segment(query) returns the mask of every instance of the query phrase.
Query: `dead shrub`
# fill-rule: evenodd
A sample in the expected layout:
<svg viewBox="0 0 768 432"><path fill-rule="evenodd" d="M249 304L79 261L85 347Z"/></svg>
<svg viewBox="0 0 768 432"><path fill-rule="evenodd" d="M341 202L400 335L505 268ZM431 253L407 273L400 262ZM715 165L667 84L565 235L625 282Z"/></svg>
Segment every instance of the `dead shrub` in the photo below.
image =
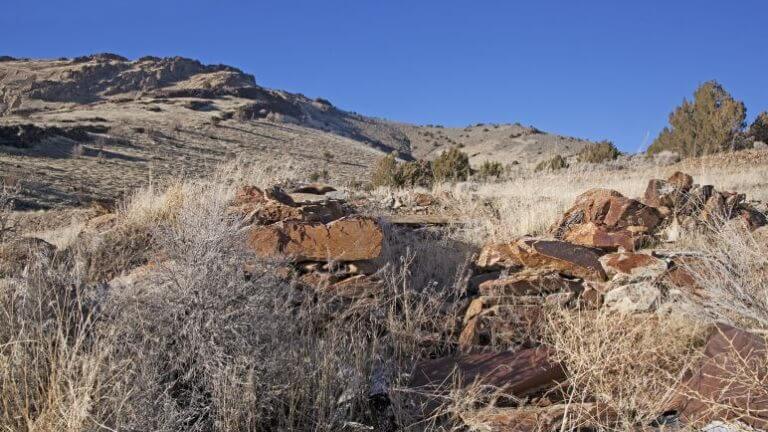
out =
<svg viewBox="0 0 768 432"><path fill-rule="evenodd" d="M566 160L561 155L557 155L550 159L542 161L536 165L534 172L548 171L556 171L567 168L568 164Z"/></svg>

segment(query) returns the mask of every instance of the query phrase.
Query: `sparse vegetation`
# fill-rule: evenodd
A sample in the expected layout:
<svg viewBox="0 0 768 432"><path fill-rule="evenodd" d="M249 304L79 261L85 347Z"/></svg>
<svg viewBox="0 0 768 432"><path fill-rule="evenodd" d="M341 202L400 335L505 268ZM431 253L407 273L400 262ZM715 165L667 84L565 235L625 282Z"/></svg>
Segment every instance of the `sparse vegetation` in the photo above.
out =
<svg viewBox="0 0 768 432"><path fill-rule="evenodd" d="M577 157L579 162L598 163L614 160L621 154L612 142L605 140L599 142L587 145L580 151Z"/></svg>
<svg viewBox="0 0 768 432"><path fill-rule="evenodd" d="M499 162L493 161L485 161L480 166L474 176L476 178L481 181L488 181L494 179L499 180L504 174L504 169L503 165Z"/></svg>
<svg viewBox="0 0 768 432"><path fill-rule="evenodd" d="M567 161L561 155L557 155L550 159L540 162L535 168L535 172L548 171L557 171L568 167Z"/></svg>
<svg viewBox="0 0 768 432"><path fill-rule="evenodd" d="M751 125L749 129L749 134L755 141L759 141L764 143L768 143L768 112L761 112L755 119Z"/></svg>
<svg viewBox="0 0 768 432"><path fill-rule="evenodd" d="M468 156L457 148L454 147L442 153L438 158L433 161L433 172L435 181L442 182L449 182L464 181L468 179L471 174L471 170Z"/></svg>
<svg viewBox="0 0 768 432"><path fill-rule="evenodd" d="M745 126L746 109L743 103L734 99L720 84L714 81L710 81L703 84L695 91L693 101L684 100L682 104L669 115L669 126L664 129L649 148L648 153L653 154L666 150L677 152L684 157L699 156L727 150L735 150L739 148L738 136Z"/></svg>

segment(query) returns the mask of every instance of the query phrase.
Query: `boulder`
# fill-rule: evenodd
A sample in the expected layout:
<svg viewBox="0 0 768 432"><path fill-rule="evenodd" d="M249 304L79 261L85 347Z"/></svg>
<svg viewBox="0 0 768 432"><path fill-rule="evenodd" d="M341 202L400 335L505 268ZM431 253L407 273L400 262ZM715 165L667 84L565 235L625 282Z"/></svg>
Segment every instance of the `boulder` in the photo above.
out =
<svg viewBox="0 0 768 432"><path fill-rule="evenodd" d="M532 238L523 238L514 243L514 254L525 267L546 271L554 271L570 276L589 280L604 281L607 277L599 261L599 256L590 248L558 240L548 240Z"/></svg>
<svg viewBox="0 0 768 432"><path fill-rule="evenodd" d="M667 180L667 183L675 189L684 192L688 192L693 186L694 182L693 177L683 172L677 171L670 176Z"/></svg>
<svg viewBox="0 0 768 432"><path fill-rule="evenodd" d="M651 283L643 281L617 287L607 292L604 297L604 305L607 309L622 313L632 313L649 312L653 310L658 306L661 296L661 291Z"/></svg>
<svg viewBox="0 0 768 432"><path fill-rule="evenodd" d="M626 252L607 254L600 258L601 264L609 276L620 274L631 275L645 275L654 276L662 273L666 270L667 266L666 262L660 259L647 254Z"/></svg>
<svg viewBox="0 0 768 432"><path fill-rule="evenodd" d="M735 419L752 427L764 430L768 427L768 388L765 383L768 377L768 369L765 360L767 354L765 337L721 323L713 327L704 348L704 359L700 366L686 372L676 389L677 395L669 407L669 411L676 411L682 423L693 427L702 426L714 420L726 420Z"/></svg>
<svg viewBox="0 0 768 432"><path fill-rule="evenodd" d="M417 364L409 387L419 390L435 390L450 384L455 377L460 388L466 389L474 385L482 385L501 390L513 396L522 398L544 393L566 380L565 370L560 364L552 360L550 349L544 347L519 350L515 352L489 352L469 354L462 354L425 361Z"/></svg>
<svg viewBox="0 0 768 432"><path fill-rule="evenodd" d="M288 258L298 262L307 261L349 261L368 260L377 258L381 252L383 233L377 221L366 217L348 217L325 224L316 222L284 221L268 226L252 226L248 232L247 246L258 256L264 258Z"/></svg>

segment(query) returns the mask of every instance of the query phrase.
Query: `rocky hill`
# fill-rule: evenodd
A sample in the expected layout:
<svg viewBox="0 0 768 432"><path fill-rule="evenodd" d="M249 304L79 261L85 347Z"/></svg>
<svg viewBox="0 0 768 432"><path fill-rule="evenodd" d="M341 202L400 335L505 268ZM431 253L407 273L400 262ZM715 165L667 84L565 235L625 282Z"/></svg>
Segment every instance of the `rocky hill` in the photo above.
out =
<svg viewBox="0 0 768 432"><path fill-rule="evenodd" d="M6 175L25 177L32 171L37 187L33 206L80 202L84 200L113 197L123 190L146 182L149 177L173 174L205 175L216 164L237 158L273 164L314 177L333 177L342 181L361 180L371 164L383 154L395 151L402 159L433 158L449 147L461 146L475 165L487 160L532 165L555 154L574 155L587 141L554 135L520 125L477 125L464 128L413 125L368 117L338 108L328 101L259 86L253 76L231 66L205 65L193 59L146 57L132 60L113 54L98 54L71 59L35 60L0 57L0 165Z"/></svg>

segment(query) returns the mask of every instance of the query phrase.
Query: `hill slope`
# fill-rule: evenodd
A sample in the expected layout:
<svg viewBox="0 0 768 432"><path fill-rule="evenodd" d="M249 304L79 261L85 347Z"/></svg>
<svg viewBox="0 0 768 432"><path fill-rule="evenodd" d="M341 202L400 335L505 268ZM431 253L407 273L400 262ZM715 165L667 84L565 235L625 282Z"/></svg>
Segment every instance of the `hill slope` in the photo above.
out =
<svg viewBox="0 0 768 432"><path fill-rule="evenodd" d="M62 203L70 204L118 195L121 191L147 182L150 177L172 174L206 175L216 164L237 158L320 176L326 175L342 180L360 180L373 162L383 154L395 151L402 158L434 158L447 147L461 146L475 165L489 159L507 163L531 164L555 154L575 154L587 141L553 135L519 125L472 126L464 129L414 125L367 117L337 108L328 101L259 86L253 76L226 65L205 65L195 60L178 57L169 58L143 57L134 61L112 54L99 54L71 59L35 60L0 57L0 166L5 174L29 179L36 193L29 206L46 206Z"/></svg>

